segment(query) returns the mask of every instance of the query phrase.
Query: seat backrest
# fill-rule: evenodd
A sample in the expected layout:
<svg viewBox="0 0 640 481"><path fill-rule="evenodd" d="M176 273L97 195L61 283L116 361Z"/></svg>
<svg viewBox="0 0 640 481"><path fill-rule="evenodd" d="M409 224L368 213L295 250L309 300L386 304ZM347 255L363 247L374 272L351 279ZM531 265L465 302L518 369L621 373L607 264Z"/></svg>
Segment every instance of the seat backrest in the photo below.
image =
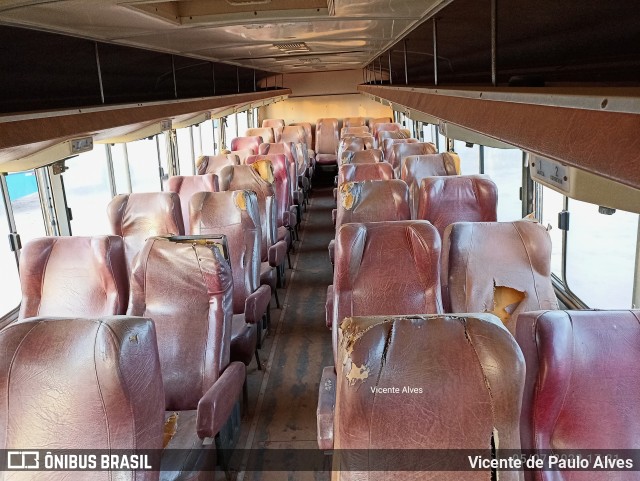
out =
<svg viewBox="0 0 640 481"><path fill-rule="evenodd" d="M273 169L275 189L276 207L277 227L284 225L284 214L289 211L292 200L292 193L290 177L285 154L266 154L262 155L251 156L246 159L246 165L250 165L263 160L269 161Z"/></svg>
<svg viewBox="0 0 640 481"><path fill-rule="evenodd" d="M393 119L389 117L385 117L381 118L378 118L370 119L368 123L369 126L375 138L377 136L377 132L376 125L379 124L383 124L392 123Z"/></svg>
<svg viewBox="0 0 640 481"><path fill-rule="evenodd" d="M230 153L237 156L240 164L243 164L248 156L253 155L255 155L255 151L253 149L249 148L244 148L246 149L234 150L230 152Z"/></svg>
<svg viewBox="0 0 640 481"><path fill-rule="evenodd" d="M402 128L401 124L392 122L386 123L377 123L374 125L373 134L375 138L379 141L378 137L380 132L387 131L400 131Z"/></svg>
<svg viewBox="0 0 640 481"><path fill-rule="evenodd" d="M20 281L22 292L19 319L40 316L69 316L92 317L122 314L126 312L129 289L124 243L121 237L113 236L75 237L44 237L31 240L22 247L20 259Z"/></svg>
<svg viewBox="0 0 640 481"><path fill-rule="evenodd" d="M231 152L237 151L250 150L253 155L257 154L259 145L264 142L263 138L260 136L249 136L245 137L237 137L231 140Z"/></svg>
<svg viewBox="0 0 640 481"><path fill-rule="evenodd" d="M294 126L290 125L283 128L281 139L280 142L301 143L306 145L307 139L306 135L305 130L302 126Z"/></svg>
<svg viewBox="0 0 640 481"><path fill-rule="evenodd" d="M108 206L107 211L111 226L112 234L120 236L124 239L125 254L128 271L130 272L136 255L140 252L147 238L165 235L183 235L185 231L182 219L182 212L179 195L173 192L157 192L155 193L143 193L121 194L114 197Z"/></svg>
<svg viewBox="0 0 640 481"><path fill-rule="evenodd" d="M382 151L378 149L366 149L368 150L354 151L349 150L342 152L341 159L341 165L346 164L357 164L376 163L382 161Z"/></svg>
<svg viewBox="0 0 640 481"><path fill-rule="evenodd" d="M265 128L269 127L273 128L274 134L274 142L280 142L282 131L286 124L283 119L264 119L262 122L262 127Z"/></svg>
<svg viewBox="0 0 640 481"><path fill-rule="evenodd" d="M393 165L394 163L394 156L393 145L401 143L416 143L420 142L416 139L410 138L397 139L389 138L390 139L385 139L381 142L379 144L383 152L383 157L385 161Z"/></svg>
<svg viewBox="0 0 640 481"><path fill-rule="evenodd" d="M428 177L450 175L455 175L460 173L460 159L457 154L450 152L444 152L440 154L412 155L405 157L400 174L400 178L406 182L409 187L409 193L411 197L411 215L415 220L418 210L418 194L422 180Z"/></svg>
<svg viewBox="0 0 640 481"><path fill-rule="evenodd" d="M218 174L224 167L232 165L238 165L240 161L238 156L234 154L219 154L221 155L209 156L202 156L197 159L197 171L198 175L209 174Z"/></svg>
<svg viewBox="0 0 640 481"><path fill-rule="evenodd" d="M339 361L336 367L337 376L333 448L342 455L333 479L352 481L364 479L467 480L478 481L492 479L495 472L500 480L521 481L522 472L497 469L493 472L489 466L463 473L442 470L444 466L468 466L468 455L477 452L487 460L492 458L491 444L508 453L520 451L519 422L525 367L522 353L513 338L494 316L478 314L457 315L352 317L342 323L340 331ZM362 478L361 473L384 471L383 477ZM375 451L375 456L357 455L368 448ZM446 456L451 456L450 463L442 462ZM445 456L441 450L451 450Z"/></svg>
<svg viewBox="0 0 640 481"><path fill-rule="evenodd" d="M275 142L275 138L274 131L272 127L263 127L261 128L251 128L246 130L244 134L248 137L259 136L263 139L261 143L271 143Z"/></svg>
<svg viewBox="0 0 640 481"><path fill-rule="evenodd" d="M512 222L463 222L452 224L446 229L443 237L442 266L443 298L447 312L492 312L502 320L510 331L514 333L518 315L523 312L541 309L558 309L558 304L550 278L551 241L547 230L539 224L531 221L520 220Z"/></svg>
<svg viewBox="0 0 640 481"><path fill-rule="evenodd" d="M312 123L304 122L301 122L297 123L293 123L289 125L304 127L303 128L305 132L306 144L308 149L312 149L314 147L313 138L314 137L313 132L313 128L311 124Z"/></svg>
<svg viewBox="0 0 640 481"><path fill-rule="evenodd" d="M219 186L217 174L203 174L205 175L183 176L173 176L168 179L167 187L167 191L176 193L180 198L183 224L185 233L190 231L189 222L189 203L192 195L198 192L215 192L219 191Z"/></svg>
<svg viewBox="0 0 640 481"><path fill-rule="evenodd" d="M345 138L344 138L339 141L338 152L337 151L338 161L340 162L345 151L360 151L365 149L364 139L358 137L350 136Z"/></svg>
<svg viewBox="0 0 640 481"><path fill-rule="evenodd" d="M106 450L163 449L164 399L163 388L154 323L149 319L120 316L85 318L74 316L60 318L38 317L16 322L0 331L0 380L0 394L4 407L0 412L0 421L3 427L0 436L0 449L76 450L81 449ZM40 479L85 481L88 472L73 472L43 473ZM117 477L124 480L158 480L158 474L141 470L136 472L120 472ZM103 478L91 479L112 479L106 471ZM45 466L41 457L41 469Z"/></svg>
<svg viewBox="0 0 640 481"><path fill-rule="evenodd" d="M336 228L345 223L352 222L374 222L389 221L410 220L409 198L408 187L402 180L375 180L371 181L351 182L342 183L338 190L336 221Z"/></svg>
<svg viewBox="0 0 640 481"><path fill-rule="evenodd" d="M526 379L522 405L521 432L522 448L549 451L567 449L609 451L629 449L635 447L640 431L640 422L636 414L640 395L640 379L637 375L637 367L640 360L640 311L552 311L523 313L518 318L516 339L522 349L526 363ZM563 471L547 472L540 470L533 473L530 478L543 481L577 479L588 481L607 479L634 479L634 476L605 476L597 470L581 470L579 478Z"/></svg>
<svg viewBox="0 0 640 481"><path fill-rule="evenodd" d="M356 127L343 127L340 132L340 136L341 138L349 135L358 134L366 134L370 135L370 132L368 127L364 126L360 126Z"/></svg>
<svg viewBox="0 0 640 481"><path fill-rule="evenodd" d="M196 410L199 401L216 380L230 361L230 342L231 334L233 281L229 264L221 252L221 243L178 242L156 237L146 242L133 269L131 277L131 292L128 314L152 318L156 327L159 355L164 385L166 410Z"/></svg>
<svg viewBox="0 0 640 481"><path fill-rule="evenodd" d="M335 155L337 151L339 139L338 120L334 118L324 118L318 120L316 124L316 139L315 150L317 154L331 154Z"/></svg>
<svg viewBox="0 0 640 481"><path fill-rule="evenodd" d="M366 126L366 119L363 117L347 117L343 119L343 127L347 128L356 127Z"/></svg>
<svg viewBox="0 0 640 481"><path fill-rule="evenodd" d="M430 221L438 230L442 237L447 226L455 222L495 222L497 218L497 188L494 182L486 175L448 176L428 177L422 180L418 193L419 199L415 218Z"/></svg>
<svg viewBox="0 0 640 481"><path fill-rule="evenodd" d="M393 153L391 162L397 177L400 178L402 166L405 158L412 155L420 155L433 154L437 153L437 149L433 143L425 142L402 142L396 143L392 146Z"/></svg>
<svg viewBox="0 0 640 481"><path fill-rule="evenodd" d="M196 194L192 197L190 208L192 225L191 234L196 235L212 235L221 234L226 235L233 278L233 314L240 314L245 311L245 299L259 287L261 234L259 213L256 194L250 191L238 190L214 193L204 192Z"/></svg>
<svg viewBox="0 0 640 481"><path fill-rule="evenodd" d="M389 315L443 313L440 289L440 238L435 228L426 221L397 221L392 222L346 223L337 229L335 249L333 320L333 348L336 355L338 329L344 318L358 315Z"/></svg>
<svg viewBox="0 0 640 481"><path fill-rule="evenodd" d="M358 164L344 164L339 167L337 184L339 186L346 182L359 182L369 180L392 180L394 176L392 167L388 164L383 162L384 163Z"/></svg>
<svg viewBox="0 0 640 481"><path fill-rule="evenodd" d="M273 168L270 162L266 160L248 165L241 165L225 169L221 175L220 184L227 186L227 190L247 190L256 193L259 210L261 233L261 246L260 253L262 261L268 261L268 248L275 243L277 236L276 206Z"/></svg>
<svg viewBox="0 0 640 481"><path fill-rule="evenodd" d="M284 154L287 162L287 168L289 173L290 185L292 193L297 190L298 182L299 169L297 153L296 145L290 142L278 142L280 143L266 144L261 144L259 150L259 155L265 156L263 155Z"/></svg>

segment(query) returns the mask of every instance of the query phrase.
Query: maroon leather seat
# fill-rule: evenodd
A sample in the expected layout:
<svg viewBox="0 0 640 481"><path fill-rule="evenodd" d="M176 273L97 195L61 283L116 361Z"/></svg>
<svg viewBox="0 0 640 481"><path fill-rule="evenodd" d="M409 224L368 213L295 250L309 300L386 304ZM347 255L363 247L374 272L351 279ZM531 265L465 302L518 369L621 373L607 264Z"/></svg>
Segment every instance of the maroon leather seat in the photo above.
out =
<svg viewBox="0 0 640 481"><path fill-rule="evenodd" d="M319 425L319 443L326 449L334 448L340 455L340 463L334 463L333 479L352 481L366 479L385 480L404 479L457 481L461 479L475 481L494 479L517 481L522 480L522 472L488 468L455 472L443 470L447 455L435 450L448 450L453 458L450 466L468 466L467 450L479 451L490 460L492 439L499 457L502 449L511 454L520 450L519 428L520 408L525 370L523 356L514 339L494 316L478 314L448 315L352 317L342 322L339 332L339 352L335 378L336 392L333 434L326 435L328 425ZM374 455L363 455L361 450L371 450Z"/></svg>
<svg viewBox="0 0 640 481"><path fill-rule="evenodd" d="M281 137L282 131L286 124L283 119L264 119L262 122L262 128L272 128L274 132L274 142L281 142ZM266 140L263 141L266 142Z"/></svg>
<svg viewBox="0 0 640 481"><path fill-rule="evenodd" d="M378 124L389 124L393 123L393 119L389 117L385 117L381 118L378 118L370 119L368 124L375 139L376 138L377 139L378 130L377 127Z"/></svg>
<svg viewBox="0 0 640 481"><path fill-rule="evenodd" d="M393 153L390 162L394 168L397 178L400 178L402 166L406 157L413 155L418 155L433 154L437 153L435 145L427 142L398 142L393 145L392 148Z"/></svg>
<svg viewBox="0 0 640 481"><path fill-rule="evenodd" d="M393 145L400 143L416 143L420 142L416 139L410 138L403 138L399 139L391 138L385 138L384 140L380 141L378 145L382 149L383 153L383 157L385 161L393 165L395 164L394 160L395 156L393 149Z"/></svg>
<svg viewBox="0 0 640 481"><path fill-rule="evenodd" d="M360 164L354 163L340 165L336 179L337 188L334 188L334 199L337 199L338 188L345 182L359 182L369 180L390 180L394 179L394 174L392 166L385 162L378 163L368 163Z"/></svg>
<svg viewBox="0 0 640 481"><path fill-rule="evenodd" d="M368 150L354 151L344 151L341 156L341 165L348 164L361 164L381 162L383 155L381 150L377 149L366 149Z"/></svg>
<svg viewBox="0 0 640 481"><path fill-rule="evenodd" d="M39 449L52 451L77 450L162 450L163 444L164 395L154 323L149 319L122 316L85 318L75 317L38 317L16 322L0 331L0 348L3 354L0 359L0 393L4 406L0 413L0 421L3 425L0 449L23 450ZM70 471L44 472L45 460L40 456L40 471L6 473L6 478L84 481L88 479L111 479L157 481L159 472L141 470L104 472Z"/></svg>
<svg viewBox="0 0 640 481"><path fill-rule="evenodd" d="M154 193L143 193L123 194L115 196L108 205L107 212L111 226L112 234L120 236L124 239L125 253L128 271L131 271L135 257L141 250L147 238L156 236L171 235L183 235L185 231L182 219L182 212L179 195L172 192L158 192Z"/></svg>
<svg viewBox="0 0 640 481"><path fill-rule="evenodd" d="M265 155L280 154L285 155L288 167L289 177L292 181L290 185L291 189L292 203L301 207L305 202L305 197L303 189L304 185L301 174L298 169L298 160L296 155L297 151L295 144L288 142L281 142L270 144L261 144L259 148L259 155ZM300 214L298 216L298 223L301 219Z"/></svg>
<svg viewBox="0 0 640 481"><path fill-rule="evenodd" d="M510 332L515 333L517 317L523 312L542 309L557 309L558 305L550 275L551 240L545 228L534 222L521 220L513 222L463 222L452 224L445 230L442 243L442 270L443 298L447 312L491 312L501 318Z"/></svg>
<svg viewBox="0 0 640 481"><path fill-rule="evenodd" d="M201 156L197 161L197 175L210 174L217 174L225 167L235 165L239 165L240 161L237 155L233 154L219 154L221 155L209 156Z"/></svg>
<svg viewBox="0 0 640 481"><path fill-rule="evenodd" d="M379 123L375 124L373 134L378 143L381 143L379 136L381 132L396 132L401 130L402 128L401 124L392 122L387 123Z"/></svg>
<svg viewBox="0 0 640 481"><path fill-rule="evenodd" d="M128 300L129 288L124 243L119 236L97 236L93 237L45 237L31 240L22 247L20 261L20 281L22 292L19 319L38 316L67 316L94 317L125 314Z"/></svg>
<svg viewBox="0 0 640 481"><path fill-rule="evenodd" d="M358 315L402 315L409 314L442 313L443 309L440 288L440 238L435 228L426 221L396 221L392 222L350 223L342 225L337 231L333 293L328 299L329 317L333 334L334 357L336 355L338 329L345 318ZM394 272L399 275L390 275L390 265Z"/></svg>
<svg viewBox="0 0 640 481"><path fill-rule="evenodd" d="M351 151L353 152L365 150L365 143L363 138L352 136L348 136L350 137L343 138L339 141L337 156L340 166L342 157L346 151Z"/></svg>
<svg viewBox="0 0 640 481"><path fill-rule="evenodd" d="M186 233L190 231L189 220L189 203L193 194L200 192L215 192L219 191L218 175L214 174L203 174L205 175L183 176L173 176L168 179L167 187L167 191L176 193L180 198L184 231Z"/></svg>
<svg viewBox="0 0 640 481"><path fill-rule="evenodd" d="M270 162L261 162L248 165L243 165L225 169L221 175L220 185L225 187L225 190L247 190L255 192L257 196L261 228L261 284L270 285L279 305L276 286L282 283L283 269L287 251L287 245L285 241L277 241L277 234L276 203L274 188L274 178L273 169ZM277 267L277 281L273 269Z"/></svg>
<svg viewBox="0 0 640 481"><path fill-rule="evenodd" d="M460 161L457 154L449 152L423 155L407 156L401 170L401 179L408 184L410 192L412 217L416 218L418 209L419 191L422 180L428 177L455 175L460 174L459 169Z"/></svg>
<svg viewBox="0 0 640 481"><path fill-rule="evenodd" d="M487 175L474 175L462 176L450 176L428 177L422 180L419 191L418 207L416 218L430 221L438 230L442 237L447 226L455 222L495 222L497 218L497 188L495 184Z"/></svg>
<svg viewBox="0 0 640 481"><path fill-rule="evenodd" d="M245 136L250 137L259 136L262 138L262 142L271 143L275 142L275 137L273 128L269 127L264 127L262 128L250 128L245 131Z"/></svg>
<svg viewBox="0 0 640 481"><path fill-rule="evenodd" d="M209 480L212 473L189 468L189 450L211 451L215 444L206 443L206 438L214 438L227 422L241 396L245 377L245 366L239 362L230 362L230 341L232 326L233 281L229 264L223 256L221 244L190 240L178 242L165 238L151 238L146 243L134 267L131 278L131 297L127 314L153 318L156 327L159 355L165 394L164 403L167 417L177 411L178 417L173 436L166 445L167 449L183 449L182 458L176 459L173 452L171 461L183 471L193 471L190 479Z"/></svg>
<svg viewBox="0 0 640 481"><path fill-rule="evenodd" d="M292 148L297 167L298 175L311 179L313 167L311 160L311 156L309 152L310 146L307 142L307 135L304 127L300 125L290 125L283 128L281 139L281 143L286 143L293 144ZM303 184L299 187L306 188ZM300 182L304 182L302 178Z"/></svg>
<svg viewBox="0 0 640 481"><path fill-rule="evenodd" d="M523 449L552 451L561 456L564 450L577 450L618 451L636 448L640 427L635 407L640 397L640 379L637 375L637 367L640 360L640 311L543 311L523 313L518 317L516 339L522 349L526 363L526 379L523 397L520 432ZM549 471L537 470L525 473L525 479L542 481L575 479L583 481L636 479L638 474L627 471L591 470L577 471ZM594 466L595 456L589 465Z"/></svg>
<svg viewBox="0 0 640 481"><path fill-rule="evenodd" d="M263 143L263 138L260 136L249 136L245 137L237 137L231 140L231 151L251 150L252 154L250 155L254 155L258 153L258 148L261 143Z"/></svg>
<svg viewBox="0 0 640 481"><path fill-rule="evenodd" d="M249 365L255 353L259 370L261 366L256 348L260 338L264 317L268 315L271 292L269 286L260 286L260 252L261 240L260 221L256 195L249 191L228 191L215 193L202 192L192 196L190 209L192 224L191 235L226 235L233 280L233 330L231 340L231 360L237 360Z"/></svg>
<svg viewBox="0 0 640 481"><path fill-rule="evenodd" d="M343 137L355 134L366 134L371 135L369 128L366 126L355 126L353 127L343 127L340 131L340 137L343 138Z"/></svg>
<svg viewBox="0 0 640 481"><path fill-rule="evenodd" d="M290 125L303 127L305 134L305 142L307 147L308 153L309 158L311 162L311 167L314 168L315 164L316 153L313 149L314 145L313 141L314 137L313 127L311 123L305 122L291 123Z"/></svg>
<svg viewBox="0 0 640 481"><path fill-rule="evenodd" d="M343 224L353 222L375 222L407 220L411 219L409 204L409 192L406 183L400 180L373 180L375 181L349 182L341 184L338 190L338 202L335 217L335 225L337 230ZM332 264L334 259L334 240L329 245L329 253Z"/></svg>
<svg viewBox="0 0 640 481"><path fill-rule="evenodd" d="M364 126L366 127L366 119L363 117L347 117L343 119L343 128L361 127Z"/></svg>
<svg viewBox="0 0 640 481"><path fill-rule="evenodd" d="M334 118L324 118L318 120L316 124L316 142L315 146L316 158L316 163L324 165L337 165L337 152L339 139L338 120Z"/></svg>

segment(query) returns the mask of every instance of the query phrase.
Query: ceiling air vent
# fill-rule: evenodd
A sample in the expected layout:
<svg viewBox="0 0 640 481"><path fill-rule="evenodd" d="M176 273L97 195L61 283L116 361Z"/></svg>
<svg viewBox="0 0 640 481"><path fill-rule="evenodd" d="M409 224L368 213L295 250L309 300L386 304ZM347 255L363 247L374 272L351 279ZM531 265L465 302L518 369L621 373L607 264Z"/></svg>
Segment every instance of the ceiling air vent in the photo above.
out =
<svg viewBox="0 0 640 481"><path fill-rule="evenodd" d="M303 42L290 42L288 43L283 43L273 44L273 46L279 49L288 53L299 52L306 52L310 51L309 47Z"/></svg>

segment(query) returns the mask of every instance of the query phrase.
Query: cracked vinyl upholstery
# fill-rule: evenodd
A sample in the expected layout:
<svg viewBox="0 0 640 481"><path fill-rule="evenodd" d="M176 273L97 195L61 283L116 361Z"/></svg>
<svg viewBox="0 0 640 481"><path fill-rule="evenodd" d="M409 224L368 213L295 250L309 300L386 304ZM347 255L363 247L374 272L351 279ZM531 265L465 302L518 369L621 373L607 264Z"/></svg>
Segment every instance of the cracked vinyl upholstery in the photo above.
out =
<svg viewBox="0 0 640 481"><path fill-rule="evenodd" d="M497 449L520 449L519 418L525 371L523 356L514 339L496 317L486 314L464 314L402 317L353 317L345 319L340 325L335 408L334 449L340 450L334 458L333 479L343 481L374 480L378 481L405 480L471 481L491 479L491 469L465 472L411 470L411 457L404 457L398 462L398 455L380 453L381 457L371 456L356 450L373 449L479 449L489 455L492 436ZM522 480L522 472L498 471L500 481ZM371 392L376 388L400 388L400 393ZM373 466L386 467L391 471L366 471ZM403 392L404 388L421 389L422 392Z"/></svg>

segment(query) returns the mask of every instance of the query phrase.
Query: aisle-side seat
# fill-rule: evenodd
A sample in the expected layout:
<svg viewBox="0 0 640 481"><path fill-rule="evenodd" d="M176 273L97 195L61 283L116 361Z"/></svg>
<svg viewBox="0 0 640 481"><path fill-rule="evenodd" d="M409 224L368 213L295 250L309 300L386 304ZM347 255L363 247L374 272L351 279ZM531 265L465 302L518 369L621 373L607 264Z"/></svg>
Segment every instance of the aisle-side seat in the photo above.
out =
<svg viewBox="0 0 640 481"><path fill-rule="evenodd" d="M374 125L373 132L375 138L379 141L378 136L380 132L385 131L399 131L402 129L402 125L398 123L393 122L389 122L385 123L379 122Z"/></svg>
<svg viewBox="0 0 640 481"><path fill-rule="evenodd" d="M366 150L361 150L357 151L347 150L342 152L340 160L340 165L349 164L357 164L374 163L381 162L383 155L381 149L368 149Z"/></svg>
<svg viewBox="0 0 640 481"><path fill-rule="evenodd" d="M159 453L163 446L164 397L154 322L150 319L122 316L86 318L79 315L70 318L40 317L16 322L0 331L1 369L0 396L5 404L0 415L3 431L0 448L4 450L49 450L55 452L70 450L154 450ZM82 481L90 478L85 470L45 473L36 471L7 474L7 478ZM117 479L125 481L158 481L158 472L144 470L118 471L99 473L102 477L91 479ZM40 469L44 470L45 462L41 456Z"/></svg>
<svg viewBox="0 0 640 481"><path fill-rule="evenodd" d="M340 131L340 137L342 138L346 136L357 134L364 134L371 135L370 132L369 128L366 126L359 126L355 127L343 127Z"/></svg>
<svg viewBox="0 0 640 481"><path fill-rule="evenodd" d="M296 159L300 186L304 191L308 191L313 173L313 167L309 153L309 147L307 144L307 138L305 130L302 126L295 126L291 125L283 128L281 140L282 143L290 143L292 146L292 151L295 161Z"/></svg>
<svg viewBox="0 0 640 481"><path fill-rule="evenodd" d="M416 143L420 142L416 139L410 138L388 138L379 143L380 146L383 152L383 156L384 160L394 166L394 156L393 145L401 143Z"/></svg>
<svg viewBox="0 0 640 481"><path fill-rule="evenodd" d="M497 186L487 175L455 175L449 176L428 177L422 180L418 193L417 211L414 218L430 221L438 230L442 237L447 226L456 222L495 222L497 218Z"/></svg>
<svg viewBox="0 0 640 481"><path fill-rule="evenodd" d="M68 316L91 317L125 314L129 291L124 242L120 236L75 237L46 237L33 239L25 244L21 250L20 261L20 281L22 296L18 319L39 316Z"/></svg>
<svg viewBox="0 0 640 481"><path fill-rule="evenodd" d="M477 314L457 314L448 316L350 317L340 326L339 353L336 377L327 384L336 384L335 411L333 433L325 431L327 424L318 426L319 443L323 449L334 449L341 461L334 464L333 479L352 481L365 479L376 481L400 479L454 481L463 480L487 480L496 474L500 480L518 481L522 479L522 471L485 467L462 474L449 469L468 463L464 450L481 452L486 460L493 457L491 445L496 445L497 457L509 456L520 450L519 427L520 408L525 368L522 354L513 338L494 316ZM375 450L375 455L361 455L365 450ZM451 449L452 460L441 453Z"/></svg>
<svg viewBox="0 0 640 481"><path fill-rule="evenodd" d="M231 152L238 151L249 150L253 153L250 155L254 155L258 153L258 148L264 141L261 136L248 136L244 137L237 137L231 140Z"/></svg>
<svg viewBox="0 0 640 481"><path fill-rule="evenodd" d="M280 142L281 135L282 131L286 124L283 119L264 119L261 126L264 128L272 128L274 133L274 142Z"/></svg>
<svg viewBox="0 0 640 481"><path fill-rule="evenodd" d="M327 325L332 329L334 356L336 355L338 329L345 318L357 315L383 315L436 314L443 313L440 285L440 237L434 227L426 221L394 221L388 222L353 223L343 224L337 232L333 291L327 299Z"/></svg>
<svg viewBox="0 0 640 481"><path fill-rule="evenodd" d="M249 191L229 191L215 193L203 192L192 196L190 207L192 226L191 235L226 235L233 282L233 318L231 342L231 361L240 361L248 366L255 355L260 370L261 366L256 348L261 339L261 331L264 326L263 317L268 317L271 294L270 286L260 285L260 251L261 241L260 222L256 194Z"/></svg>
<svg viewBox="0 0 640 481"><path fill-rule="evenodd" d="M344 164L340 166L335 182L337 187L333 189L334 200L337 199L337 193L340 186L346 182L360 182L368 180L390 180L394 179L394 173L391 165L385 162L369 163L360 164L356 163Z"/></svg>
<svg viewBox="0 0 640 481"><path fill-rule="evenodd" d="M128 314L152 318L156 327L160 364L165 392L164 403L167 418L177 413L173 436L166 445L169 456L163 464L163 479L180 479L181 471L191 471L192 479L202 480L212 476L210 472L200 471L198 464L214 454L216 443L208 443L206 438L215 438L232 417L242 395L246 368L241 362L230 362L230 342L232 323L233 281L229 264L222 254L223 245L215 243L208 245L192 241L173 241L167 238L151 238L145 244L131 274L131 292Z"/></svg>
<svg viewBox="0 0 640 481"><path fill-rule="evenodd" d="M338 146L337 158L338 160L338 166L341 165L341 160L344 152L349 151L354 152L361 151L365 150L365 143L364 139L358 137L352 136L340 139Z"/></svg>
<svg viewBox="0 0 640 481"><path fill-rule="evenodd" d="M400 178L403 164L406 157L414 155L420 155L433 154L437 153L435 145L429 142L400 142L398 143L394 143L391 148L393 153L391 163L394 168L397 178Z"/></svg>
<svg viewBox="0 0 640 481"><path fill-rule="evenodd" d="M279 154L286 155L289 177L291 179L292 199L292 203L298 207L298 222L301 221L300 209L304 206L306 201L305 186L308 188L309 184L304 179L298 168L299 163L296 156L297 152L296 145L291 142L280 142L270 144L262 143L259 148L259 155Z"/></svg>
<svg viewBox="0 0 640 481"><path fill-rule="evenodd" d="M221 155L207 156L203 156L199 157L196 163L197 167L197 175L210 174L218 174L225 167L233 165L240 165L240 160L238 156L234 154L219 154Z"/></svg>
<svg viewBox="0 0 640 481"><path fill-rule="evenodd" d="M523 312L542 309L557 309L558 305L551 279L551 241L547 230L536 222L520 220L512 222L463 222L452 224L445 230L442 242L442 270L443 298L447 312L492 312L502 320L511 333L515 333L517 317Z"/></svg>
<svg viewBox="0 0 640 481"><path fill-rule="evenodd" d="M243 149L235 150L231 150L230 153L231 155L235 155L239 158L239 163L242 164L245 162L246 158L256 153L253 148L245 148Z"/></svg>
<svg viewBox="0 0 640 481"><path fill-rule="evenodd" d="M366 127L366 119L363 117L345 117L343 120L343 128L364 127L362 126Z"/></svg>
<svg viewBox="0 0 640 481"><path fill-rule="evenodd" d="M308 122L299 122L290 124L290 125L303 127L305 134L305 139L308 151L308 155L311 162L312 167L316 168L315 167L316 154L314 148L314 132L312 124Z"/></svg>
<svg viewBox="0 0 640 481"><path fill-rule="evenodd" d="M378 118L370 119L368 123L368 124L372 133L375 139L376 138L377 140L377 132L378 134L377 125L380 124L386 124L393 123L393 119L389 117L380 117L382 118Z"/></svg>
<svg viewBox="0 0 640 481"><path fill-rule="evenodd" d="M418 155L406 156L402 167L400 178L408 184L410 190L412 218L416 218L418 208L419 190L423 179L434 176L447 176L460 174L460 160L457 154L449 152L436 154Z"/></svg>
<svg viewBox="0 0 640 481"><path fill-rule="evenodd" d="M245 131L245 136L249 137L258 136L262 138L262 143L271 143L275 142L275 136L273 128L269 127L263 127L261 128L250 128Z"/></svg>
<svg viewBox="0 0 640 481"><path fill-rule="evenodd" d="M343 224L353 222L373 222L411 220L408 187L403 180L380 180L342 183L338 189L338 201L334 221L337 230ZM333 239L328 246L331 263L334 263L334 242Z"/></svg>
<svg viewBox="0 0 640 481"><path fill-rule="evenodd" d="M382 131L378 132L377 136L375 137L378 143L378 146L382 146L386 139L394 139L399 140L411 138L411 132L407 129L403 129L405 128L395 131Z"/></svg>
<svg viewBox="0 0 640 481"><path fill-rule="evenodd" d="M526 380L524 390L520 431L523 449L549 452L557 449L576 450L618 451L636 448L640 431L637 408L640 397L640 379L637 374L637 367L640 362L640 311L621 310L617 311L543 311L523 313L518 317L516 339L522 349L526 363ZM619 478L612 471L605 474L602 470L586 470L571 478L586 481L606 479L637 479L619 470ZM562 479L557 471L538 470L525 473L525 479L543 481Z"/></svg>
<svg viewBox="0 0 640 481"><path fill-rule="evenodd" d="M128 272L131 272L135 258L142 248L146 240L151 237L167 235L183 235L185 231L182 218L182 210L178 194L171 192L155 192L153 193L142 193L122 194L115 196L108 205L107 210L112 234L120 236L124 239L125 253Z"/></svg>
<svg viewBox="0 0 640 481"><path fill-rule="evenodd" d="M315 145L316 159L316 163L323 165L337 165L337 152L339 140L338 124L338 120L334 118L323 118L317 120L316 127L316 141Z"/></svg>
<svg viewBox="0 0 640 481"><path fill-rule="evenodd" d="M168 179L167 188L167 192L175 192L180 198L184 231L186 233L190 232L189 217L189 205L192 195L198 192L215 192L219 191L218 175L214 174L203 174L205 175L183 176L173 176Z"/></svg>

